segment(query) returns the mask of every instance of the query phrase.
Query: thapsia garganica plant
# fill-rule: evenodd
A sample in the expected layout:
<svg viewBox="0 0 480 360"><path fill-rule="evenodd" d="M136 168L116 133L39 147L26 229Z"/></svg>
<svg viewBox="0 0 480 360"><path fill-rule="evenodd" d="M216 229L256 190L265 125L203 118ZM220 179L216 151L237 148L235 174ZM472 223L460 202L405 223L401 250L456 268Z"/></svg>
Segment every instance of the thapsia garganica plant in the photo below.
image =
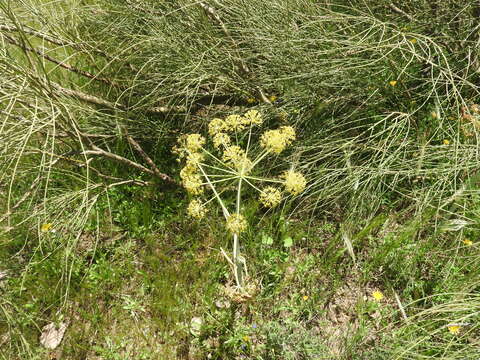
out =
<svg viewBox="0 0 480 360"><path fill-rule="evenodd" d="M179 145L175 150L180 158L185 164L180 173L183 185L189 194L194 196L187 209L189 215L200 220L206 213L207 206L212 200L216 200L220 206L224 217L226 227L233 236L233 260L226 256L233 268L236 283L239 288L243 288L246 271L244 258L240 256L239 243L240 234L247 228L247 220L241 212L242 195L248 187L259 193L259 200L265 208L274 208L281 203L283 194L298 195L306 188L306 180L303 175L291 168L276 178L262 176L261 161L279 154L294 141L296 136L294 128L290 126L282 126L277 129L266 131L258 137L253 127L262 126L263 120L261 114L255 110L251 110L242 115L231 115L223 119L215 118L209 122L207 138L198 133L183 135L179 138ZM233 190L236 198L234 211L228 209L225 200ZM255 141L259 141L260 147L256 146ZM254 152L254 158L248 155Z"/></svg>

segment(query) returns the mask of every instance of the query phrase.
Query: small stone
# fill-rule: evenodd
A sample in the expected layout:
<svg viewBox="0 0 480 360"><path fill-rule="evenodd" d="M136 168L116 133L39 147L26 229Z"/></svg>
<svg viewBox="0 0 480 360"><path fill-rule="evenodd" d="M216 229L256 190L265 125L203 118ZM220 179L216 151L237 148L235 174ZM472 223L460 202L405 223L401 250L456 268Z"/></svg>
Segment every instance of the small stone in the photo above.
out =
<svg viewBox="0 0 480 360"><path fill-rule="evenodd" d="M197 337L199 336L201 332L201 328L203 324L203 320L199 317L193 317L191 320L190 327L190 331L192 335Z"/></svg>

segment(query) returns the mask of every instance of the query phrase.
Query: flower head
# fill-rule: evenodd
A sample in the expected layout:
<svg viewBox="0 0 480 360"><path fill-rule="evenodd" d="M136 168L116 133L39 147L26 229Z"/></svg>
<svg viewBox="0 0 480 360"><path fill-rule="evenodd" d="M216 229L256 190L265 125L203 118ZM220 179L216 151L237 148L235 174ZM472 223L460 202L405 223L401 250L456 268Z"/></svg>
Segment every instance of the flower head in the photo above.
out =
<svg viewBox="0 0 480 360"><path fill-rule="evenodd" d="M256 99L251 97L249 98L247 98L247 103L252 104L256 102Z"/></svg>
<svg viewBox="0 0 480 360"><path fill-rule="evenodd" d="M193 199L189 204L187 210L187 212L191 217L195 218L200 219L204 217L207 211L206 209L200 201L196 199Z"/></svg>
<svg viewBox="0 0 480 360"><path fill-rule="evenodd" d="M375 300L376 301L381 301L384 297L383 293L377 290L372 292L372 296Z"/></svg>
<svg viewBox="0 0 480 360"><path fill-rule="evenodd" d="M205 138L199 134L188 134L186 138L186 142L185 147L191 152L195 152L201 149L202 147L205 143Z"/></svg>
<svg viewBox="0 0 480 360"><path fill-rule="evenodd" d="M180 178L183 180L185 180L194 175L197 175L197 168L195 164L187 162L185 166L180 172Z"/></svg>
<svg viewBox="0 0 480 360"><path fill-rule="evenodd" d="M225 150L222 158L226 163L240 171L246 173L250 171L252 163L247 157L245 151L237 145L233 145L225 148Z"/></svg>
<svg viewBox="0 0 480 360"><path fill-rule="evenodd" d="M268 208L272 208L278 205L281 201L281 191L273 187L268 187L264 189L260 195L260 201L264 206Z"/></svg>
<svg viewBox="0 0 480 360"><path fill-rule="evenodd" d="M452 326L448 326L448 331L452 334L456 335L460 333L461 326L459 325L450 325Z"/></svg>
<svg viewBox="0 0 480 360"><path fill-rule="evenodd" d="M226 226L228 230L235 234L235 233L238 234L242 232L246 229L247 225L247 223L243 215L235 213L232 213L227 219L227 221Z"/></svg>
<svg viewBox="0 0 480 360"><path fill-rule="evenodd" d="M187 155L186 163L189 164L197 166L201 163L204 158L205 157L203 153L196 152L192 152Z"/></svg>
<svg viewBox="0 0 480 360"><path fill-rule="evenodd" d="M450 143L451 142L447 139L444 139L443 142L444 145L449 145Z"/></svg>
<svg viewBox="0 0 480 360"><path fill-rule="evenodd" d="M279 129L266 131L261 137L260 142L262 147L266 148L269 151L279 154L289 145L295 140L295 131L293 127L287 126L283 126Z"/></svg>
<svg viewBox="0 0 480 360"><path fill-rule="evenodd" d="M209 128L208 131L211 136L213 136L225 130L226 130L226 125L223 119L215 118L209 123L208 128Z"/></svg>
<svg viewBox="0 0 480 360"><path fill-rule="evenodd" d="M242 120L244 125L258 125L262 124L263 120L261 115L260 114L257 110L251 110L247 112L246 112Z"/></svg>
<svg viewBox="0 0 480 360"><path fill-rule="evenodd" d="M218 133L213 136L213 141L214 147L218 149L219 148L222 146L226 147L230 145L231 141L230 137L227 134L223 133Z"/></svg>
<svg viewBox="0 0 480 360"><path fill-rule="evenodd" d="M245 127L242 117L239 115L229 115L225 120L225 130L228 131L239 131L244 129Z"/></svg>
<svg viewBox="0 0 480 360"><path fill-rule="evenodd" d="M189 194L196 195L202 194L204 190L202 186L202 181L200 175L196 174L191 174L193 175L188 176L183 179L183 185Z"/></svg>
<svg viewBox="0 0 480 360"><path fill-rule="evenodd" d="M53 224L51 223L45 223L43 224L42 224L40 228L41 232L46 232L50 231L53 226Z"/></svg>
<svg viewBox="0 0 480 360"><path fill-rule="evenodd" d="M397 82L396 80L393 80L388 83L393 87L396 86Z"/></svg>
<svg viewBox="0 0 480 360"><path fill-rule="evenodd" d="M306 181L304 177L301 173L297 172L292 171L294 170L290 170L285 172L282 176L284 179L284 183L285 189L293 195L297 195L301 193L305 189L306 185Z"/></svg>
<svg viewBox="0 0 480 360"><path fill-rule="evenodd" d="M472 246L473 244L473 242L472 241L468 239L464 239L462 242L466 245L468 246Z"/></svg>

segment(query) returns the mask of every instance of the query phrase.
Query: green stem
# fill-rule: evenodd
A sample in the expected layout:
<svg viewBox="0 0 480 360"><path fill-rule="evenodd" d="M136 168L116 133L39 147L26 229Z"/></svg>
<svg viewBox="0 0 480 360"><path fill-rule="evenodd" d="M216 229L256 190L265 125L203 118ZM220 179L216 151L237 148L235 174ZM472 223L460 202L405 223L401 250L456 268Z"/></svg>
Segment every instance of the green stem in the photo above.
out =
<svg viewBox="0 0 480 360"><path fill-rule="evenodd" d="M224 205L215 188L211 182L208 176L203 169L203 167L199 164L198 166L206 180L213 192L219 203L221 207L225 218L227 219L230 214Z"/></svg>

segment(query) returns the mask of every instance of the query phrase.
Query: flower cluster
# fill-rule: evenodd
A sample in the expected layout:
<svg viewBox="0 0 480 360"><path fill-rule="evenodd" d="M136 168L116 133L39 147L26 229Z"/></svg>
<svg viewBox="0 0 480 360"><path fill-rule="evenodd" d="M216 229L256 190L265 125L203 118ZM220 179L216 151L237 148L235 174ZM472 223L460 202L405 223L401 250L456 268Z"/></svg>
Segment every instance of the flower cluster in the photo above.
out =
<svg viewBox="0 0 480 360"><path fill-rule="evenodd" d="M241 115L230 115L223 119L215 118L208 123L208 133L213 147L221 156L214 155L207 150L207 141L203 136L197 133L182 135L179 139L179 146L176 151L185 164L180 173L182 184L189 194L198 196L204 194L210 188L221 203L218 193L214 187L221 183L226 189L229 183L244 181L259 192L259 201L265 208L274 208L282 202L282 189L271 186L266 186L261 190L252 184L258 181L282 184L286 192L295 195L299 194L306 188L306 180L301 173L290 170L281 175L279 179L258 178L250 175L254 166L260 162L264 157L272 153L279 154L296 139L295 129L290 126L282 126L278 129L265 131L260 137L259 141L263 151L254 158L250 159L247 153L248 149L253 147L247 146L247 152L242 145L242 138L245 144L246 135L242 135L241 131L264 123L261 114L256 110L251 110ZM238 233L244 230L247 225L245 218L237 212L232 215L224 208L227 220L226 225L231 232ZM190 216L200 219L205 215L206 210L201 200L197 198L190 202L187 211ZM250 143L251 132L248 132L248 143Z"/></svg>
<svg viewBox="0 0 480 360"><path fill-rule="evenodd" d="M233 213L228 216L226 224L227 229L230 231L234 234L238 234L244 231L247 227L247 222L243 215L241 214Z"/></svg>
<svg viewBox="0 0 480 360"><path fill-rule="evenodd" d="M196 199L195 199L190 202L188 206L187 211L190 216L194 218L200 219L204 217L207 211L206 209L200 201Z"/></svg>
<svg viewBox="0 0 480 360"><path fill-rule="evenodd" d="M255 110L251 110L241 115L230 115L223 119L215 117L208 125L209 140L197 133L183 135L178 139L179 145L174 149L178 156L178 160L185 163L179 174L183 184L188 193L195 196L190 202L187 208L188 215L196 219L200 219L204 217L207 211L206 204L215 199L220 206L225 217L225 226L230 233L234 234L233 251L233 260L229 260L233 266L236 283L241 289L245 278L246 270L241 266L239 247L239 234L247 229L247 220L241 212L241 200L244 189L249 187L259 192L259 201L265 208L273 208L281 204L283 191L295 195L300 194L306 188L306 180L301 173L290 170L284 173L278 178L263 178L254 169L263 159L272 154L279 154L296 139L295 129L290 126L283 126L277 129L265 131L259 138L260 147L251 144L258 138L256 131L252 131L253 127L261 125L263 121L261 114ZM235 190L236 202L236 207L235 211L229 211L227 203L221 198ZM213 197L209 199L201 199L208 194ZM258 185L258 182L262 183L267 182L267 186ZM282 188L270 185L281 184Z"/></svg>
<svg viewBox="0 0 480 360"><path fill-rule="evenodd" d="M283 126L278 129L266 131L262 136L260 142L262 147L264 147L267 151L272 152L277 154L281 153L284 149L294 141L296 136L295 131L292 127L288 126Z"/></svg>
<svg viewBox="0 0 480 360"><path fill-rule="evenodd" d="M260 201L264 206L268 208L272 208L276 206L280 203L282 198L281 195L281 191L278 189L270 186L266 188L265 188L260 195Z"/></svg>
<svg viewBox="0 0 480 360"><path fill-rule="evenodd" d="M285 172L282 176L283 180L284 178L284 183L285 189L293 195L297 195L301 193L305 189L306 185L306 180L302 174L298 172L294 172L293 170L290 170Z"/></svg>

